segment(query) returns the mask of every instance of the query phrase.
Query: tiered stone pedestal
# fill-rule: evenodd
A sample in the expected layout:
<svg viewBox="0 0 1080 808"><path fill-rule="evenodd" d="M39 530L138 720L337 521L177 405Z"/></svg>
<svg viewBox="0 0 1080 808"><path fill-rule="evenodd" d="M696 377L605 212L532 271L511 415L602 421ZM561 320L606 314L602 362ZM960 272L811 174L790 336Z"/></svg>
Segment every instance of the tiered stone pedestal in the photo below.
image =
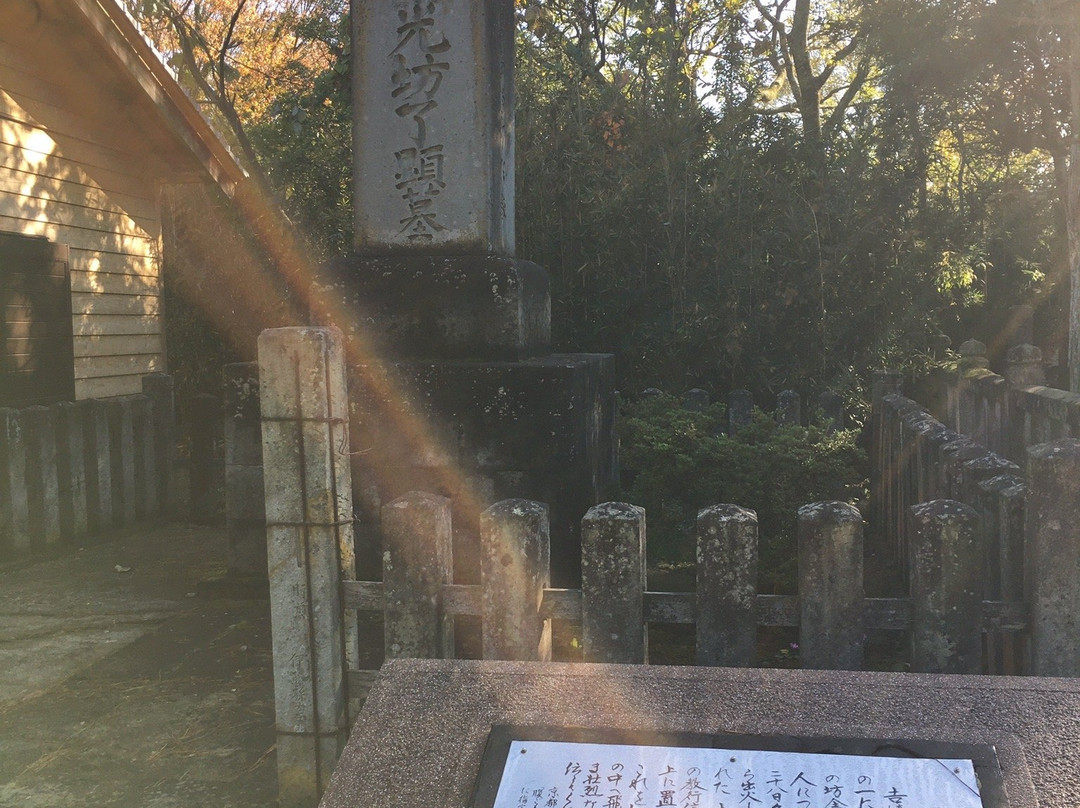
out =
<svg viewBox="0 0 1080 808"><path fill-rule="evenodd" d="M519 497L543 501L551 506L552 562L555 586L576 583L580 573L580 520L587 509L608 496L615 480L614 403L614 360L609 354L550 354L550 306L546 272L531 262L488 256L414 256L342 259L326 268L316 290L325 312L346 334L349 350L352 449L354 453L354 499L359 511L358 559L361 566L378 567L378 508L409 490L424 490L451 497L454 506L456 579L469 583L479 572L475 535L479 512L498 499Z"/></svg>

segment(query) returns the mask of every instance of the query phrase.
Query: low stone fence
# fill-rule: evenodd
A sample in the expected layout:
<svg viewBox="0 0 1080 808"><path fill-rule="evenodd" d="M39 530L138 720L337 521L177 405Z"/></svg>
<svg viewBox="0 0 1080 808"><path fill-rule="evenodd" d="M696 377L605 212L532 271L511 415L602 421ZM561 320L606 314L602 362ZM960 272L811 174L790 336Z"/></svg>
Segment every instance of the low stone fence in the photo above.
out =
<svg viewBox="0 0 1080 808"><path fill-rule="evenodd" d="M174 435L173 380L163 373L143 377L143 394L14 409L0 408L0 554L18 554L45 550L82 536L122 527L171 511L175 494L172 482Z"/></svg>
<svg viewBox="0 0 1080 808"><path fill-rule="evenodd" d="M863 586L863 515L843 502L814 503L798 510L798 596L757 594L758 522L754 512L725 503L698 514L696 592L651 592L646 585L646 517L643 509L627 503L607 503L591 508L582 520L581 588L551 588L549 506L527 499L502 500L480 515L480 584L461 584L454 579L451 501L431 493L412 491L382 506L383 580L355 581L347 391L340 336L331 328L267 330L260 338L260 388L278 733L279 794L282 805L311 804L324 789L349 728L349 701L364 695L375 673L358 669L357 612L382 614L387 658L452 656L455 617L480 617L484 659L550 660L552 619L580 624L584 658L589 662L646 663L650 623L694 624L698 665L753 665L759 626L797 627L802 667L850 669L862 668L868 631L909 631L913 671L980 674L998 647L985 639L1005 631L1021 646L1024 673L1080 676L1080 640L1071 626L1080 606L1080 522L1075 513L1080 477L1080 441L1034 448L1024 518L1026 591L1010 590L1009 598L987 597L983 584L988 547L978 510L946 494L963 497L991 471L970 463L983 458L948 454L943 427L912 403L892 393L877 414L880 436L899 434L904 442L889 457L927 502L890 499L889 511L903 526L908 596L867 599ZM936 472L934 454L955 473Z"/></svg>
<svg viewBox="0 0 1080 808"><path fill-rule="evenodd" d="M1023 485L1020 466L941 423L916 402L894 393L882 397L875 404L872 419L871 447L873 478L871 527L877 549L885 549L901 567L908 557L907 539L911 532L907 528L912 505L942 498L953 499L986 512L997 512L988 498L988 492L1004 490L1006 479L1010 485Z"/></svg>
<svg viewBox="0 0 1080 808"><path fill-rule="evenodd" d="M940 419L950 428L995 452L1019 464L1024 464L1028 447L1068 437L1080 438L1080 395L1045 386L1041 351L1033 345L1017 345L1008 352L1004 377L986 368L985 346L971 339L961 347L961 367L959 372L946 382Z"/></svg>

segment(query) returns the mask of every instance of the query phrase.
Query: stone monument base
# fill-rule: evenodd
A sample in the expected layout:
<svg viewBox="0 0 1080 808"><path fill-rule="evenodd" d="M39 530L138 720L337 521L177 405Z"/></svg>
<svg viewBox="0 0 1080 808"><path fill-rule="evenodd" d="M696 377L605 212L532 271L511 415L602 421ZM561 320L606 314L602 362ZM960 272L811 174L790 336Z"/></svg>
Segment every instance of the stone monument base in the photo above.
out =
<svg viewBox="0 0 1080 808"><path fill-rule="evenodd" d="M1008 808L1064 808L1075 805L1080 764L1080 682L1074 680L887 673L422 660L399 660L386 663L366 702L320 808L366 805L407 808L470 806L489 733L495 725L537 725L669 733L746 734L758 736L847 737L994 745Z"/></svg>
<svg viewBox="0 0 1080 808"><path fill-rule="evenodd" d="M541 267L529 261L489 255L400 255L385 257L349 256L323 266L313 292L348 317L331 316L349 338L360 328L381 358L421 356L438 359L520 360L550 353L550 294L547 274Z"/></svg>
<svg viewBox="0 0 1080 808"><path fill-rule="evenodd" d="M499 499L522 497L550 505L553 577L556 585L569 586L580 580L580 521L589 507L609 496L616 478L614 431L614 358L606 354L556 354L519 361L413 360L386 363L390 385L372 383L371 368L362 364L350 370L351 450L359 453L354 468L354 498L367 524L360 524L357 540L358 560L364 562L364 547L376 548L378 508L409 490L426 490L452 498L454 509L456 579L470 583L479 573L475 530L480 511Z"/></svg>

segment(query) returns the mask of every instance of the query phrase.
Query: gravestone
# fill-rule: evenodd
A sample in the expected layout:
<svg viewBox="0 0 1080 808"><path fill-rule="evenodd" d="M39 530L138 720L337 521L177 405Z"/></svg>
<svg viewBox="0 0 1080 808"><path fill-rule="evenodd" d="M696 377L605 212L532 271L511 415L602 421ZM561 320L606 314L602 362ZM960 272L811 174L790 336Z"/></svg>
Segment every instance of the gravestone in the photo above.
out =
<svg viewBox="0 0 1080 808"><path fill-rule="evenodd" d="M322 808L369 805L397 808L544 806L553 796L557 805L607 804L614 791L619 805L902 805L911 808L1064 808L1075 805L1076 772L1080 770L1080 729L1072 718L1080 707L1080 683L1074 680L861 672L421 660L395 660L385 665L367 700L321 804ZM700 803L682 798L698 792Z"/></svg>
<svg viewBox="0 0 1080 808"><path fill-rule="evenodd" d="M355 501L361 507L358 545L378 548L380 507L413 489L449 497L454 507L456 574L460 582L472 581L479 567L479 513L494 500L521 496L551 505L553 575L560 586L576 582L579 572L579 519L614 484L614 363L610 354L551 354L549 278L542 268L514 255L513 0L363 0L353 3L355 253L325 266L314 286L313 318L339 326L346 338L349 363ZM360 549L357 556L378 567L379 552Z"/></svg>

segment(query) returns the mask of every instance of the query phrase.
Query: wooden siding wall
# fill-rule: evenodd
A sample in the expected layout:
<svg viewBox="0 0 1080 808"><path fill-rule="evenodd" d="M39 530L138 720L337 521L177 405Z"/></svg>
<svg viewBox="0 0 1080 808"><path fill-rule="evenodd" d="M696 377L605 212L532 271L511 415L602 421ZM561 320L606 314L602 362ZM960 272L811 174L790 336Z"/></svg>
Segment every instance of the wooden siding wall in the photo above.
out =
<svg viewBox="0 0 1080 808"><path fill-rule="evenodd" d="M75 387L76 398L107 397L141 392L141 375L165 370L160 301L160 211L154 175L132 155L115 147L115 139L101 119L67 101L60 87L30 73L7 44L0 42L0 231L42 236L70 247Z"/></svg>

